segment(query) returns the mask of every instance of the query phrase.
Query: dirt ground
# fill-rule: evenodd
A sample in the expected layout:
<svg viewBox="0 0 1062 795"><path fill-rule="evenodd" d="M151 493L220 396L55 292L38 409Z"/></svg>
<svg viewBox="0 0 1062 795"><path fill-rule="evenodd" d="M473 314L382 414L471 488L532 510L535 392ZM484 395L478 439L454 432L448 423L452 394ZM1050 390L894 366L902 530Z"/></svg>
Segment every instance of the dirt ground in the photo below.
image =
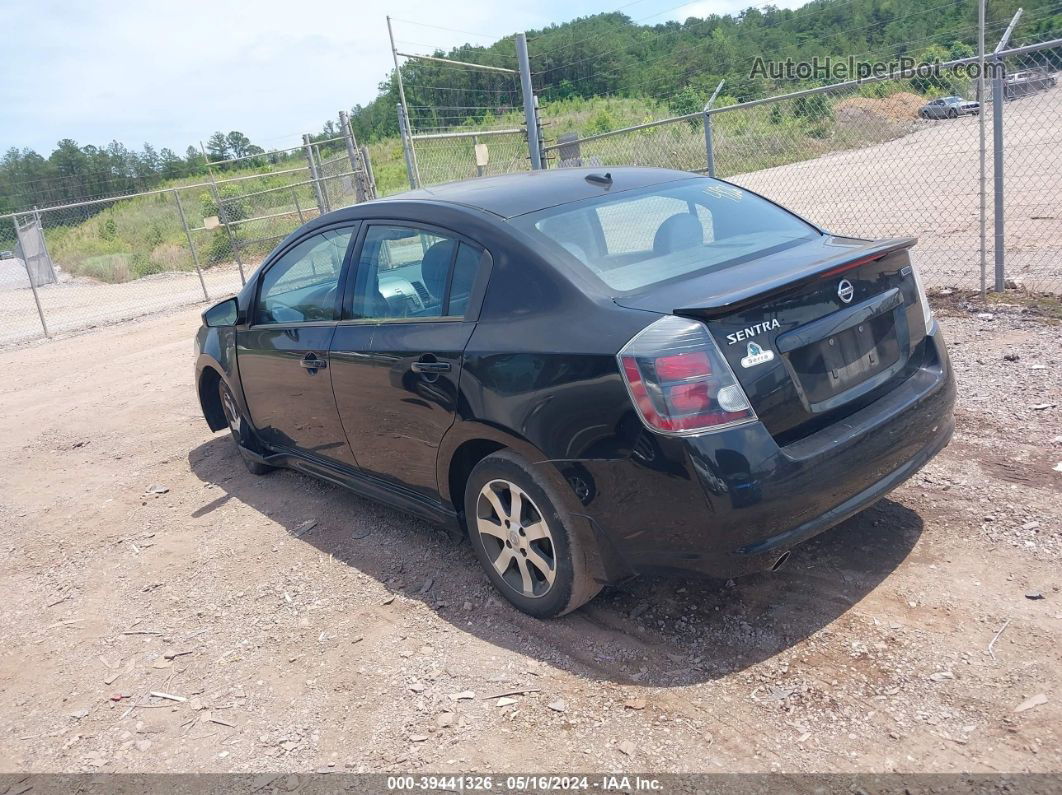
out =
<svg viewBox="0 0 1062 795"><path fill-rule="evenodd" d="M0 520L5 531L0 551L0 771L480 771L509 772L880 771L1062 771L1062 470L1062 379L1060 329L1017 307L970 308L958 303L942 318L960 385L956 439L929 467L880 504L798 549L783 572L731 582L642 579L606 592L576 614L546 623L523 616L494 595L467 545L404 515L287 471L256 478L246 472L226 436L207 432L191 388L194 310L0 352Z"/></svg>
<svg viewBox="0 0 1062 795"><path fill-rule="evenodd" d="M106 325L178 307L193 305L204 300L204 288L212 301L217 301L239 290L242 285L237 264L230 263L205 269L201 283L196 272L175 272L156 274L128 282L111 284L84 277L73 277L61 272L60 282L38 287L37 296L50 333L54 335ZM23 271L21 284L17 270L12 264L21 260L0 261L0 346L16 345L43 336L42 326L33 295Z"/></svg>

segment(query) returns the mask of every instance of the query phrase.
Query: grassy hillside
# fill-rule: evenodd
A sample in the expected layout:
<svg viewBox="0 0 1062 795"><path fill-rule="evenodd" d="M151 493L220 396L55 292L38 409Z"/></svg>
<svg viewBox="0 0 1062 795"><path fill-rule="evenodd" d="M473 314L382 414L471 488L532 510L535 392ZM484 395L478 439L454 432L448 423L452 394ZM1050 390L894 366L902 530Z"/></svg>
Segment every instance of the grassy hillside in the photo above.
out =
<svg viewBox="0 0 1062 795"><path fill-rule="evenodd" d="M108 282L126 281L157 273L194 269L194 262L182 224L175 194L179 194L181 205L192 231L200 264L206 268L235 258L226 229L203 230L204 218L220 214L210 185L199 178L187 178L164 183L158 193L41 213L50 256L68 273ZM298 158L274 165L269 172L246 169L225 172L217 189L233 220L290 212L291 216L235 227L250 259L272 248L272 238L289 232L299 224L296 206L303 210L305 219L312 218L317 206L311 185L295 185L309 178L305 170L291 174L273 173L300 167ZM269 238L263 246L250 242L258 238ZM290 191L271 191L291 185ZM250 192L258 195L241 198Z"/></svg>

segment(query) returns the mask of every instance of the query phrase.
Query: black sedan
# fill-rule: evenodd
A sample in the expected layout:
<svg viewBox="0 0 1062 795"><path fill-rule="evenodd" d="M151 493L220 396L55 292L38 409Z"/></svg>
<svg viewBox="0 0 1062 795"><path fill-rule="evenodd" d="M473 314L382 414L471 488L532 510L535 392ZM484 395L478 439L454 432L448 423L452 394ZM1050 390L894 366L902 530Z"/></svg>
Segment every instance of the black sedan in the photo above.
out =
<svg viewBox="0 0 1062 795"><path fill-rule="evenodd" d="M238 295L207 310L197 337L196 385L211 430L228 428L252 473L288 466L467 534L492 583L519 608L540 618L564 614L592 598L601 587L648 571L681 570L725 577L778 568L796 545L867 507L912 475L950 440L954 386L945 347L910 255L912 238L871 242L831 235L752 192L718 180L670 170L617 168L610 171L567 169L482 179L420 190L326 214L296 231L269 256Z"/></svg>

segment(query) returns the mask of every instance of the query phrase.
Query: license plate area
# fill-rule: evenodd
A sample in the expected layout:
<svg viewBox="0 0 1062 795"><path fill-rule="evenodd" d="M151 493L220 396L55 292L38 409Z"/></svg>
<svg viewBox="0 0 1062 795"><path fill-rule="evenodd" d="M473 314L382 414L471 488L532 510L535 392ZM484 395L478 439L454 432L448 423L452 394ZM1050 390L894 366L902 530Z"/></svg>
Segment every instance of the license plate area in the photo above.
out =
<svg viewBox="0 0 1062 795"><path fill-rule="evenodd" d="M909 338L904 303L897 289L884 295L819 320L786 335L779 347L793 382L808 411L813 414L831 410L870 391L886 381L905 366L909 353Z"/></svg>
<svg viewBox="0 0 1062 795"><path fill-rule="evenodd" d="M900 348L897 338L894 312L871 319L816 343L794 351L790 355L790 362L809 403L819 403L839 394L894 365L900 357Z"/></svg>

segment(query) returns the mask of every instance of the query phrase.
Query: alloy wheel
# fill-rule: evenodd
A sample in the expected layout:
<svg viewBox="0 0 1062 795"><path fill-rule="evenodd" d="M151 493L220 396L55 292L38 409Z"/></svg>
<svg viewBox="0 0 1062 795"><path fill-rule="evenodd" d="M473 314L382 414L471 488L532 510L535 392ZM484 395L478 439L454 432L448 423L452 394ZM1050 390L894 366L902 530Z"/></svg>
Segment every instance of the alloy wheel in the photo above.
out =
<svg viewBox="0 0 1062 795"><path fill-rule="evenodd" d="M503 479L494 479L485 484L477 497L476 510L476 528L489 561L503 581L516 592L526 597L538 598L544 596L552 589L556 576L556 548L548 525L541 512L527 493L514 483Z"/></svg>

